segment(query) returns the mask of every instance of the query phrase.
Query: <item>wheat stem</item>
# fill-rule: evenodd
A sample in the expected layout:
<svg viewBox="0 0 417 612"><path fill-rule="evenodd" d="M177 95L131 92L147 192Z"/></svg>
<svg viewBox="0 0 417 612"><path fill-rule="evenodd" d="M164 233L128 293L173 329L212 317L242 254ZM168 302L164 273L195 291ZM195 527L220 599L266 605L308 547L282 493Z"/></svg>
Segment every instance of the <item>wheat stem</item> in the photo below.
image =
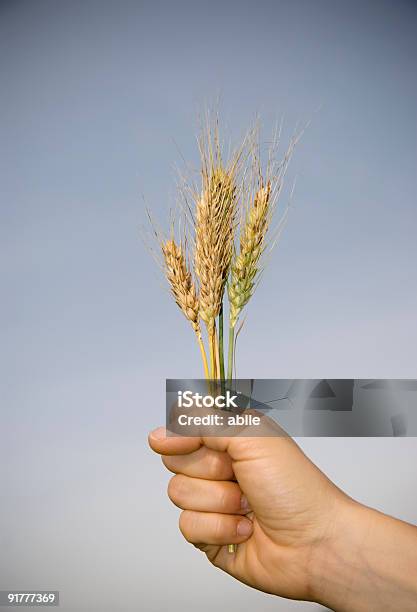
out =
<svg viewBox="0 0 417 612"><path fill-rule="evenodd" d="M232 382L233 374L233 361L234 339L234 326L230 325L229 328L228 354L228 367L227 378L230 384Z"/></svg>
<svg viewBox="0 0 417 612"><path fill-rule="evenodd" d="M215 361L215 378L219 380L220 372L220 367L219 363L220 359L219 354L219 346L218 335L216 325L216 320L214 323L214 339Z"/></svg>
<svg viewBox="0 0 417 612"><path fill-rule="evenodd" d="M215 332L214 327L209 333L209 342L210 364L210 377L213 381L217 376L216 375L216 365L215 342Z"/></svg>
<svg viewBox="0 0 417 612"><path fill-rule="evenodd" d="M222 303L219 314L219 364L220 372L219 370L220 379L223 380L225 379L224 356L224 339L223 334L224 324L223 307L223 303Z"/></svg>
<svg viewBox="0 0 417 612"><path fill-rule="evenodd" d="M208 365L206 353L203 341L202 340L201 336L197 336L197 339L201 353L202 357L204 370L205 374L205 378L208 380L210 378Z"/></svg>
<svg viewBox="0 0 417 612"><path fill-rule="evenodd" d="M219 340L217 332L215 327L214 343L215 349L216 369L216 379L220 379L220 357L219 344Z"/></svg>

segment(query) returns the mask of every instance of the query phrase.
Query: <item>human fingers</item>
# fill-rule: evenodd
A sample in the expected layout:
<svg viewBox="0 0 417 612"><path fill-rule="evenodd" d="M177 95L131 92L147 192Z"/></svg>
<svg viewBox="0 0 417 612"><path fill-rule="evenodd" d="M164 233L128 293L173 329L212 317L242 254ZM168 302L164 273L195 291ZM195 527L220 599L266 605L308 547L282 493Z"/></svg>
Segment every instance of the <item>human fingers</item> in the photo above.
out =
<svg viewBox="0 0 417 612"><path fill-rule="evenodd" d="M243 516L205 512L198 512L190 510L184 510L180 516L179 527L186 540L196 545L206 544L223 546L233 544L239 544L245 542L251 535L253 531L253 524L251 520Z"/></svg>
<svg viewBox="0 0 417 612"><path fill-rule="evenodd" d="M148 441L151 448L157 453L164 455L181 455L190 453L196 450L201 446L202 441L200 437L166 436L166 427L159 427L148 434Z"/></svg>
<svg viewBox="0 0 417 612"><path fill-rule="evenodd" d="M167 469L175 473L180 473L195 478L201 478L209 480L229 480L234 479L234 475L231 457L226 453L213 450L203 446L191 453L183 455L163 455L162 460Z"/></svg>
<svg viewBox="0 0 417 612"><path fill-rule="evenodd" d="M217 481L205 480L198 478L191 478L182 474L177 474L170 481L168 487L168 496L174 504L183 509L226 514L246 514L250 511L247 499L243 494L238 484L228 481Z"/></svg>

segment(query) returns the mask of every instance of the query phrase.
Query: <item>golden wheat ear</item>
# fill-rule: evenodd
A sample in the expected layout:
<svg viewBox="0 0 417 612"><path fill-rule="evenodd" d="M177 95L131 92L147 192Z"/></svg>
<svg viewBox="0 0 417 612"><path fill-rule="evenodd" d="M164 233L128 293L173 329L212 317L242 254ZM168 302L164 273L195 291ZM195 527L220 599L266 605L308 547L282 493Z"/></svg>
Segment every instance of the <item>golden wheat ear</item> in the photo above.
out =
<svg viewBox="0 0 417 612"><path fill-rule="evenodd" d="M175 240L171 239L162 243L161 247L164 260L164 272L170 286L171 292L175 301L185 316L190 322L196 335L201 351L206 378L210 377L209 376L207 360L202 339L199 317L199 302L196 290L191 273L187 267L184 246L176 244Z"/></svg>
<svg viewBox="0 0 417 612"><path fill-rule="evenodd" d="M218 344L216 335L215 322L221 311L225 285L229 272L233 249L233 233L236 211L236 189L233 175L219 166L209 169L209 175L203 175L203 192L196 205L195 245L194 259L196 275L199 281L199 297L200 317L205 323L207 328L210 348L212 378L222 377L222 351Z"/></svg>
<svg viewBox="0 0 417 612"><path fill-rule="evenodd" d="M200 328L199 323L198 300L194 284L193 283L191 273L188 271L182 246L176 244L175 240L167 240L162 245L162 251L164 258L164 264L165 274L170 286L171 292L177 304L185 316L191 323L195 332L199 334Z"/></svg>
<svg viewBox="0 0 417 612"><path fill-rule="evenodd" d="M201 187L195 195L195 234L194 263L196 276L199 284L199 294L200 316L207 328L209 342L212 378L224 378L223 337L223 297L234 249L234 237L239 199L238 194L240 163L242 152L242 147L231 153L226 162L223 158L218 130L218 120L208 117L199 140L201 167ZM217 335L216 323L218 317L219 335Z"/></svg>

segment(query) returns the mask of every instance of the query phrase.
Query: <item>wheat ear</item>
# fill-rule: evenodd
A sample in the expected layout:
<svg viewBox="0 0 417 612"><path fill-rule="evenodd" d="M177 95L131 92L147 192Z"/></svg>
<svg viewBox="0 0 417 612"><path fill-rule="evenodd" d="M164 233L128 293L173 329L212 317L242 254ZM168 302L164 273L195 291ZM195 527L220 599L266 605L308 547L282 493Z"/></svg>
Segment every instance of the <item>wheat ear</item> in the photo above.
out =
<svg viewBox="0 0 417 612"><path fill-rule="evenodd" d="M228 379L232 379L234 335L234 329L240 313L251 297L255 289L260 270L259 261L265 246L265 241L270 219L270 207L271 185L270 181L264 186L260 177L260 186L254 196L253 203L248 210L240 238L240 250L232 264L230 278L228 285L228 295L230 307L229 322L229 344Z"/></svg>
<svg viewBox="0 0 417 612"><path fill-rule="evenodd" d="M197 202L195 234L195 269L199 282L199 313L207 328L210 348L211 368L211 378L218 378L220 365L216 356L216 330L215 321L221 310L224 289L229 272L233 249L233 236L236 212L236 190L233 169L228 171L221 166L208 166L203 165L203 192Z"/></svg>
<svg viewBox="0 0 417 612"><path fill-rule="evenodd" d="M253 204L249 209L240 239L240 250L231 268L231 276L228 288L228 293L230 305L230 325L234 327L241 311L253 294L259 270L259 261L264 248L266 234L268 229L270 196L271 188L270 182L265 186L261 186L255 194Z"/></svg>
<svg viewBox="0 0 417 612"><path fill-rule="evenodd" d="M179 307L185 316L190 322L196 335L202 356L206 378L209 378L208 366L207 359L202 338L199 317L199 302L192 276L187 267L185 254L185 250L182 245L177 245L173 239L164 242L161 247L164 258L164 268L166 277L170 285L171 291L176 303Z"/></svg>

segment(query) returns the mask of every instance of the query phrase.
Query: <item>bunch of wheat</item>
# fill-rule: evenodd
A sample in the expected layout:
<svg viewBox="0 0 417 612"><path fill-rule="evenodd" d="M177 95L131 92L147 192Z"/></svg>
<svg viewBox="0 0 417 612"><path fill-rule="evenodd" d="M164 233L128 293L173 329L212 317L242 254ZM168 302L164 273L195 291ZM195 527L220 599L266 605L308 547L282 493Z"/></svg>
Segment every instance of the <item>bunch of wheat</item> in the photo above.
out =
<svg viewBox="0 0 417 612"><path fill-rule="evenodd" d="M217 122L208 125L199 142L201 162L201 181L199 187L185 190L191 195L191 204L187 203L189 220L184 238L177 242L173 235L160 241L163 258L163 268L175 301L193 328L201 351L206 380L226 380L224 360L224 295L228 297L229 326L227 380L230 384L232 380L236 338L235 329L242 311L249 301L257 287L262 269L262 260L267 246L276 243L271 228L273 213L282 188L285 174L295 145L299 136L293 139L282 161L278 163L276 157L277 138L273 140L265 170L262 168L259 141L259 132L257 127L251 130L241 145L225 160L221 149ZM210 367L208 363L201 327L202 320L206 327ZM229 545L228 550L233 554L236 545Z"/></svg>
<svg viewBox="0 0 417 612"><path fill-rule="evenodd" d="M191 204L187 202L189 217L185 238L177 242L173 236L161 241L164 269L173 296L177 304L192 326L200 347L206 379L231 381L233 375L234 353L236 338L235 329L241 314L257 287L262 269L262 260L267 247L275 243L275 235L271 230L272 218L292 153L299 136L293 138L283 160L278 162L276 156L279 134L274 138L270 148L266 167L262 169L258 127L253 128L244 139L242 144L225 160L220 142L217 121L208 125L199 141L201 164L201 179L199 188L190 188ZM224 350L224 296L228 297L229 328L227 377L225 373ZM209 363L207 357L201 327L201 321L206 325Z"/></svg>

